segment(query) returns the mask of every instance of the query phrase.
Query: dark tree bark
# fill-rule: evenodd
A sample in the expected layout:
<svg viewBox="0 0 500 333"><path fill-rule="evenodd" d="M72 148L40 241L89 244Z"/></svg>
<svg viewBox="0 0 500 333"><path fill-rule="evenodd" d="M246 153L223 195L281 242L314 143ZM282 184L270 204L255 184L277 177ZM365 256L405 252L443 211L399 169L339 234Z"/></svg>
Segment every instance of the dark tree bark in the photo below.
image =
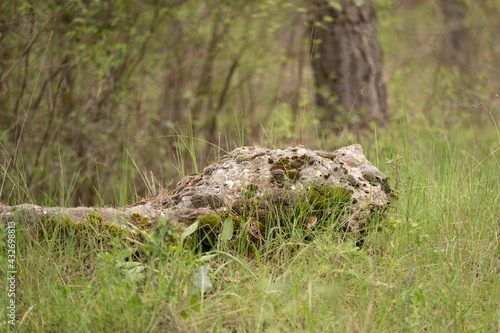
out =
<svg viewBox="0 0 500 333"><path fill-rule="evenodd" d="M314 3L317 5L315 22L312 22L313 36L313 51L312 64L317 92L316 97L316 104L328 111L325 115L325 120L335 122L342 129L347 123L349 128L355 130L366 126L372 121L376 121L380 126L386 122L386 88L382 76L381 50L377 35L377 21L375 4L369 0L358 6L353 0L340 0L341 9L329 6L325 0L319 0Z"/></svg>
<svg viewBox="0 0 500 333"><path fill-rule="evenodd" d="M444 65L461 72L465 74L468 73L469 68L470 44L470 37L465 18L467 10L466 0L441 0L441 8L447 30L444 36L444 40L442 52L442 61Z"/></svg>

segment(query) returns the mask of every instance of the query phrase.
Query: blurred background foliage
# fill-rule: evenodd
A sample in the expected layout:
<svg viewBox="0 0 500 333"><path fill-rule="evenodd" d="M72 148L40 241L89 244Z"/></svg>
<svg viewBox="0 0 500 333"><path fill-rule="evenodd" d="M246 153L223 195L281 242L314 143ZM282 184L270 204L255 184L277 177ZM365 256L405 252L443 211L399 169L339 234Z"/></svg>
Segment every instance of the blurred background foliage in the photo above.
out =
<svg viewBox="0 0 500 333"><path fill-rule="evenodd" d="M203 1L181 0L66 0L25 1L11 0L0 3L0 201L6 204L30 200L61 205L125 205L146 196L157 195L176 184L180 176L194 172L237 146L258 144L273 147L302 144L312 148L334 149L341 145L354 142L372 143L375 128L357 133L334 131L344 124L329 124L318 120L325 111L315 107L315 91L311 65L311 26L315 13L313 1L301 0L209 0ZM445 0L377 0L378 31L383 53L384 79L387 85L388 124L376 132L389 143L394 132L400 133L400 123L407 123L424 135L438 136L451 127L468 136L467 128L489 128L499 120L497 96L500 85L500 1L465 1L458 21L449 19ZM449 34L463 32L466 48L455 48Z"/></svg>

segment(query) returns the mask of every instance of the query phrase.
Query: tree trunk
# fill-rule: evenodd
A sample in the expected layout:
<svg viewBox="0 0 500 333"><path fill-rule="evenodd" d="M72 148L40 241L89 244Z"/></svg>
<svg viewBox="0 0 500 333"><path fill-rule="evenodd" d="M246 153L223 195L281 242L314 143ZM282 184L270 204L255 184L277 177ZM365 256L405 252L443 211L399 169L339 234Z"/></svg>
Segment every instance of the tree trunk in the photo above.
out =
<svg viewBox="0 0 500 333"><path fill-rule="evenodd" d="M469 70L470 40L469 32L466 23L465 19L467 8L466 2L463 0L441 0L441 8L447 30L444 39L442 54L442 60L443 64L453 69L461 72L467 74Z"/></svg>
<svg viewBox="0 0 500 333"><path fill-rule="evenodd" d="M325 0L318 0L317 17L312 24L313 34L313 49L312 66L315 78L316 90L316 104L327 111L323 119L336 123L339 128L347 127L354 130L365 127L372 121L377 122L380 126L386 122L386 90L382 75L381 49L377 38L377 22L375 4L368 0L359 6L352 0L340 0L340 8L329 6Z"/></svg>

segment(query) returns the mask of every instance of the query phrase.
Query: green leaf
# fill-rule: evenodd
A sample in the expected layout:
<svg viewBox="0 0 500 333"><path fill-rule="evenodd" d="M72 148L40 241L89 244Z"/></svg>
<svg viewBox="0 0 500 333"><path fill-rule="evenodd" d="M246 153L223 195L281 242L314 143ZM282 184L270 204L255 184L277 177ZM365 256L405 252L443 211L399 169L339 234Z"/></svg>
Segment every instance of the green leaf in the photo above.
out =
<svg viewBox="0 0 500 333"><path fill-rule="evenodd" d="M234 227L234 223L232 219L230 218L226 218L223 225L223 229L220 236L222 241L230 241L233 236Z"/></svg>
<svg viewBox="0 0 500 333"><path fill-rule="evenodd" d="M137 316L141 314L143 307L143 301L141 296L136 294L132 296L131 297L128 302L128 307L131 313Z"/></svg>
<svg viewBox="0 0 500 333"><path fill-rule="evenodd" d="M193 279L193 285L202 292L202 294L211 290L212 286L212 284L208 275L208 267L206 266L199 266L198 270Z"/></svg>
<svg viewBox="0 0 500 333"><path fill-rule="evenodd" d="M212 260L215 256L216 258L216 254L209 254L211 255L206 255L202 256L198 259L195 261L200 264L205 262L208 261Z"/></svg>
<svg viewBox="0 0 500 333"><path fill-rule="evenodd" d="M146 268L142 263L131 261L128 262L124 261L117 261L115 266L122 269L123 271L131 280L135 282L139 282L145 278L145 276L144 272Z"/></svg>
<svg viewBox="0 0 500 333"><path fill-rule="evenodd" d="M323 18L324 21L328 23L330 23L334 21L334 18L328 15L324 15Z"/></svg>
<svg viewBox="0 0 500 333"><path fill-rule="evenodd" d="M186 229L181 236L181 242L187 237L194 233L198 228L200 222L196 221L187 228Z"/></svg>
<svg viewBox="0 0 500 333"><path fill-rule="evenodd" d="M338 0L330 0L329 3L330 6L334 9L338 11L342 11L342 6Z"/></svg>

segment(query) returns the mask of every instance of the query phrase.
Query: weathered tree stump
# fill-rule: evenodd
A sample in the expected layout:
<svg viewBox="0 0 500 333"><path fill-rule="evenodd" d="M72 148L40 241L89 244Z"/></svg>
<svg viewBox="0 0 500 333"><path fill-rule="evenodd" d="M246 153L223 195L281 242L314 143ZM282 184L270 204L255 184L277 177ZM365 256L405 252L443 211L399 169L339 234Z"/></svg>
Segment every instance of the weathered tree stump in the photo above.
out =
<svg viewBox="0 0 500 333"><path fill-rule="evenodd" d="M172 192L160 197L141 201L124 209L79 207L75 208L44 207L28 204L13 206L0 206L0 222L23 221L32 227L46 220L60 220L70 224L92 222L104 223L108 228L133 231L137 228L147 231L154 229L160 219L165 218L178 227L178 232L198 220L200 228L205 228L216 234L220 232L223 220L232 219L236 228L246 228L257 239L263 239L267 231L292 220L295 227L311 230L321 227L341 227L348 231L359 232L372 218L382 216L388 204L391 191L385 176L367 160L360 145L352 145L332 152L308 150L302 146L273 150L260 147L244 147L233 150L219 162L208 166L199 174L185 177Z"/></svg>

